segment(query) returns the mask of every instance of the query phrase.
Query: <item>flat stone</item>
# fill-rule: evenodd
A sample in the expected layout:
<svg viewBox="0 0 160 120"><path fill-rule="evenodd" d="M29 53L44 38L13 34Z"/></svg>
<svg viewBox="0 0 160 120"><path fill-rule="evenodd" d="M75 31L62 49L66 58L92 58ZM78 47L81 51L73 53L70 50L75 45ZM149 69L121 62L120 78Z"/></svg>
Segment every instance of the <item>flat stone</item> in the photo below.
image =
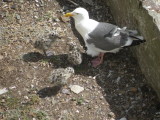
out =
<svg viewBox="0 0 160 120"><path fill-rule="evenodd" d="M9 91L5 88L1 89L0 90L0 95L4 94L5 93Z"/></svg>
<svg viewBox="0 0 160 120"><path fill-rule="evenodd" d="M84 90L84 88L78 85L71 85L70 87L71 91L77 94L78 94Z"/></svg>

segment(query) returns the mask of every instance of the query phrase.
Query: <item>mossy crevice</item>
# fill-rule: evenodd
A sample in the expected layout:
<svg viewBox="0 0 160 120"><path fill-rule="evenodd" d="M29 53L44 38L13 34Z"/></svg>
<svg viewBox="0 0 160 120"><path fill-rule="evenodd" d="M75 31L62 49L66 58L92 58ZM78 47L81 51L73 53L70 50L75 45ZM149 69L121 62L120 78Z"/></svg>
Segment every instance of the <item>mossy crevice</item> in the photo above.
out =
<svg viewBox="0 0 160 120"><path fill-rule="evenodd" d="M135 55L136 56L142 71L146 77L148 81L148 83L152 85L152 86L155 90L160 98L160 53L159 55L160 47L160 32L158 26L158 22L154 22L157 21L154 19L159 18L160 18L160 13L157 12L152 10L147 10L146 7L143 6L143 2L139 0L104 0L110 7L112 14L118 26L126 26L130 29L137 29L146 40L147 42L138 46L132 48L132 50Z"/></svg>

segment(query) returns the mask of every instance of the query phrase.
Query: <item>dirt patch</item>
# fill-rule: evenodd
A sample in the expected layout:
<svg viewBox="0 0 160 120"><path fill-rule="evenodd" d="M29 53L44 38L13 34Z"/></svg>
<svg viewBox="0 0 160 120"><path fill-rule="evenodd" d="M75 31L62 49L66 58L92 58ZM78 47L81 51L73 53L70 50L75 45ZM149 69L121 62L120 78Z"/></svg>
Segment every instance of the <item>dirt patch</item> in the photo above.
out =
<svg viewBox="0 0 160 120"><path fill-rule="evenodd" d="M84 7L90 11L91 18L101 21L114 23L108 7L104 6L101 1L94 1L94 6L80 1L80 0L75 1L52 0L53 1L45 0L17 0L19 1L9 0L12 2L0 2L1 7L0 10L0 63L0 88L6 88L10 91L0 96L0 118L5 120L12 119L37 119L42 120L46 119L55 120L116 120L124 117L130 120L150 120L157 117L156 115L160 108L160 105L155 94L149 86L145 84L145 79L135 59L129 49L125 49L116 54L106 54L104 63L97 68L90 67L90 61L92 58L83 53L83 62L81 65L75 66L71 64L66 60L69 49L68 43L73 41L77 43L82 50L83 43L82 39L69 22L62 22L59 18L65 11L71 11L78 6ZM70 66L74 67L75 71L75 75L70 78L66 86L61 89L50 84L49 77L51 72L56 69L68 67ZM46 58L43 54L43 52L38 50L33 47L34 42L44 36L52 32L53 31L58 31L62 36L62 38L56 41L48 51L53 54L50 58ZM79 85L83 87L84 91L78 94L71 93L69 86L72 85Z"/></svg>

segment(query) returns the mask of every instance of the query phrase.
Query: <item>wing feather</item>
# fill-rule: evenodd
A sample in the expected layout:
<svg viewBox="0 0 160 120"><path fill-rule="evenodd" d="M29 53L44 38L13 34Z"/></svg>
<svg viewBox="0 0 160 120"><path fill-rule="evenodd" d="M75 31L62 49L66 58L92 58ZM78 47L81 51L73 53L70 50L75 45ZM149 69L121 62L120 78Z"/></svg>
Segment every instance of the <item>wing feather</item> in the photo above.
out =
<svg viewBox="0 0 160 120"><path fill-rule="evenodd" d="M125 30L126 29L121 29L114 25L107 23L105 23L101 22L92 32L88 34L89 38L87 39L87 43L89 44L93 44L98 48L106 51L110 51L114 49L120 48L124 46L128 40L128 36L129 36Z"/></svg>

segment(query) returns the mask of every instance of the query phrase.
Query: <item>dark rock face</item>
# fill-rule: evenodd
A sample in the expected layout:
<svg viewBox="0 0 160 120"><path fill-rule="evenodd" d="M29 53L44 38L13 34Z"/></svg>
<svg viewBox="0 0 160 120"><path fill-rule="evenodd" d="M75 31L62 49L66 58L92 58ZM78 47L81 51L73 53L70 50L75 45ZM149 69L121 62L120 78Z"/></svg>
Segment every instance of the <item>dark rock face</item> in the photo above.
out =
<svg viewBox="0 0 160 120"><path fill-rule="evenodd" d="M148 83L152 85L152 86L155 90L160 98L160 11L160 1L156 0L104 0L110 7L111 11L116 22L118 26L126 26L130 29L137 29L146 40L147 42L138 46L132 48L133 52L136 56L142 71L146 77L148 81Z"/></svg>

